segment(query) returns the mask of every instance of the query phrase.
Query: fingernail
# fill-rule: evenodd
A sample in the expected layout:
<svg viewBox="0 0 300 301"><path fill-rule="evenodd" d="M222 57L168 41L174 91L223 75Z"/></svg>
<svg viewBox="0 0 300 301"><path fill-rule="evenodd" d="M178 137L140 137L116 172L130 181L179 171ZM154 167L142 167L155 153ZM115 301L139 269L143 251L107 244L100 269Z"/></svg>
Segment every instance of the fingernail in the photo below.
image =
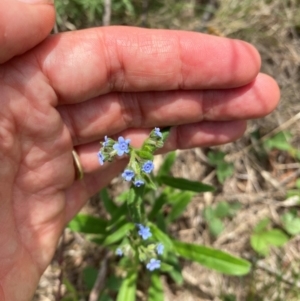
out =
<svg viewBox="0 0 300 301"><path fill-rule="evenodd" d="M32 4L54 4L54 0L18 0L18 1L27 3Z"/></svg>

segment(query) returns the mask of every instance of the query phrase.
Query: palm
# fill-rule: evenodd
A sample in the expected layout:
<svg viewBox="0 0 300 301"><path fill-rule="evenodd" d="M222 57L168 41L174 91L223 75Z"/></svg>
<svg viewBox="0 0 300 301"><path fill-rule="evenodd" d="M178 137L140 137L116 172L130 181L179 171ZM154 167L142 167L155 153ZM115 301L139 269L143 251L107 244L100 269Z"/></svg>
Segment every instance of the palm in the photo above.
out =
<svg viewBox="0 0 300 301"><path fill-rule="evenodd" d="M124 166L123 162L100 169L95 153L99 147L98 141L106 134L111 135L120 133L131 127L129 134L134 141L142 140L147 131L141 129L155 126L176 125L166 149L184 148L229 142L241 135L245 127L245 122L229 120L251 118L265 114L275 107L278 97L277 87L270 78L263 76L253 84L238 88L254 79L258 70L257 56L251 48L251 58L240 49L243 68L218 76L219 63L224 62L222 50L216 59L221 61L203 68L201 74L194 68L195 64L205 64L205 57L197 61L191 56L197 39L200 46L202 40L207 38L193 34L181 33L181 40L178 33L171 35L167 32L158 34L157 42L153 42L152 33L137 29L113 29L105 33L106 43L111 43L107 49L103 46L104 33L100 29L79 33L74 33L48 39L32 51L1 66L0 73L1 106L0 131L0 181L1 185L0 236L0 300L29 300L40 276L52 257L62 229L90 196L110 181ZM84 181L74 181L74 170L71 152L76 145L85 173ZM168 56L161 49L167 49L169 45L177 45L177 40L186 45L179 50L170 48ZM125 38L119 36L119 30L125 33ZM228 100L222 103L215 96ZM267 92L261 88L270 85ZM128 51L128 42L131 46L132 51ZM141 51L135 46L140 43ZM213 37L206 46L213 43ZM178 56L183 60L179 65ZM158 64L164 71L157 69ZM225 91L223 87L232 87ZM152 92L157 90L170 92ZM180 88L185 90L173 91Z"/></svg>
<svg viewBox="0 0 300 301"><path fill-rule="evenodd" d="M2 95L2 117L0 123L1 132L0 159L1 168L2 198L6 200L1 210L2 214L1 219L3 225L0 230L0 266L0 279L5 282L18 279L24 282L28 277L34 278L36 282L52 255L60 232L65 224L66 190L73 183L74 173L71 154L72 146L71 137L58 112L52 105L56 100L52 89L44 80L44 76L38 69L31 65L27 66L36 74L34 82L30 83L32 76L23 72L27 69L20 61L13 61L14 65L8 64L4 66L3 71L10 80L10 84L2 83L1 87ZM24 300L24 291L20 287L20 282L16 282L17 287L9 287L13 291L5 293L9 295L13 292L18 292L22 295L15 300ZM14 187L13 192L10 187Z"/></svg>

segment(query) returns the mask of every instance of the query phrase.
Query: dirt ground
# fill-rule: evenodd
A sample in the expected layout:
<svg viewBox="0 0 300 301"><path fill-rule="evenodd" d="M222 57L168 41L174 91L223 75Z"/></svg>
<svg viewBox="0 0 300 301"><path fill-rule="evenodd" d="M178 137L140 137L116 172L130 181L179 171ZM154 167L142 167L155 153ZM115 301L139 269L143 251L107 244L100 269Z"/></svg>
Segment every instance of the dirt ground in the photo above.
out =
<svg viewBox="0 0 300 301"><path fill-rule="evenodd" d="M250 246L250 236L255 225L264 217L269 217L274 227L281 227L281 215L291 208L299 208L299 199L287 199L286 194L287 190L294 187L296 181L300 174L300 162L287 152L275 150L270 151L267 158L260 158L256 151L259 144L266 139L283 130L288 130L293 136L291 143L296 149L300 149L300 40L300 1L296 0L285 1L281 0L238 0L206 1L208 9L201 19L195 17L198 1L188 1L180 8L181 18L176 18L171 13L169 18L163 18L167 14L163 9L155 14L149 14L148 18L149 25L161 24L161 27L201 31L245 40L255 45L262 55L262 70L276 79L281 89L281 102L277 110L266 118L249 122L247 131L243 138L234 143L212 148L227 152L226 160L234 164L234 174L221 185L217 182L215 169L208 163L207 153L209 149L195 149L187 151L177 151L177 158L172 170L173 175L212 184L217 187L217 192L198 195L189 205L181 219L170 229L173 236L187 242L193 242L217 248L250 260L253 264L252 272L245 277L228 277L186 261L182 262L184 282L182 288L173 284L166 278L162 276L166 301L198 301L202 300L243 301L266 300L287 301L300 300L299 262L300 258L300 236L295 236L282 248L272 249L270 255L264 258L257 255ZM85 240L83 236L66 230L63 249L59 248L53 261L42 277L33 301L58 301L57 292L60 282L62 268L65 277L80 291L84 290L81 273L84 266L98 267L105 256L105 250ZM212 237L202 214L205 207L214 205L224 200L229 203L238 202L242 205L233 217L225 219L225 230L216 238ZM103 209L95 197L84 207L85 212L98 212ZM120 190L119 180L115 179L110 187L112 194ZM255 143L252 134L256 130L261 137ZM138 291L139 300L146 300L143 292ZM155 159L157 164L161 164L162 156ZM62 292L67 289L63 283Z"/></svg>

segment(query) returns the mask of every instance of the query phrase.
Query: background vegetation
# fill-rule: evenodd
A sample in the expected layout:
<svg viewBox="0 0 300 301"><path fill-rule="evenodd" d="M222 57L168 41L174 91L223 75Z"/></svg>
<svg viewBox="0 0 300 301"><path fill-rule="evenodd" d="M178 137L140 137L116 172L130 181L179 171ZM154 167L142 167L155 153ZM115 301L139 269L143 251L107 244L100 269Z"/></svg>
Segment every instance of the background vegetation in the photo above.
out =
<svg viewBox="0 0 300 301"><path fill-rule="evenodd" d="M221 249L250 260L253 265L251 273L243 277L226 276L189 262L181 262L183 279L180 286L166 276L162 277L165 300L189 300L258 301L262 300L291 301L300 299L300 227L299 208L300 186L300 136L299 132L300 106L300 41L300 0L294 0L156 0L112 0L110 24L116 24L198 31L242 39L254 44L260 52L263 60L262 71L274 77L281 87L282 96L279 108L267 118L250 122L245 136L237 142L220 147L176 152L176 159L171 169L174 176L187 178L215 186L217 191L195 196L187 205L185 212L169 228L173 236L185 242L194 242ZM59 300L63 298L70 300L88 300L96 276L106 268L103 278L109 279L106 289L118 291L118 278L111 278L116 258L100 246L88 241L79 233L67 229L63 240L52 263L41 280L34 301ZM105 13L105 0L57 0L57 31L72 30L94 26L102 26ZM84 209L85 213L105 218L105 210L99 196L95 196ZM118 196L124 187L118 177L107 190L112 198ZM138 300L146 300L145 292L141 289L137 290ZM164 157L156 157L156 165L162 164Z"/></svg>

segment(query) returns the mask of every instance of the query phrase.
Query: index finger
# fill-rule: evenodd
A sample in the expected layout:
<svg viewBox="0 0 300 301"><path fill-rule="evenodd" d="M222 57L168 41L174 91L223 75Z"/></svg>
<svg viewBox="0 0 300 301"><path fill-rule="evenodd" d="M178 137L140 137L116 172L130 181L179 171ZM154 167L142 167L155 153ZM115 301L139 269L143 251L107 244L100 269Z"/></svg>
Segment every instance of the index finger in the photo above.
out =
<svg viewBox="0 0 300 301"><path fill-rule="evenodd" d="M166 30L158 30L127 27L102 27L56 35L49 38L35 52L43 69L59 98L60 103L69 103L80 102L93 97L113 91L130 92L187 89L206 89L231 88L244 85L252 81L258 73L260 68L260 56L254 47L243 41L207 35L202 33Z"/></svg>

